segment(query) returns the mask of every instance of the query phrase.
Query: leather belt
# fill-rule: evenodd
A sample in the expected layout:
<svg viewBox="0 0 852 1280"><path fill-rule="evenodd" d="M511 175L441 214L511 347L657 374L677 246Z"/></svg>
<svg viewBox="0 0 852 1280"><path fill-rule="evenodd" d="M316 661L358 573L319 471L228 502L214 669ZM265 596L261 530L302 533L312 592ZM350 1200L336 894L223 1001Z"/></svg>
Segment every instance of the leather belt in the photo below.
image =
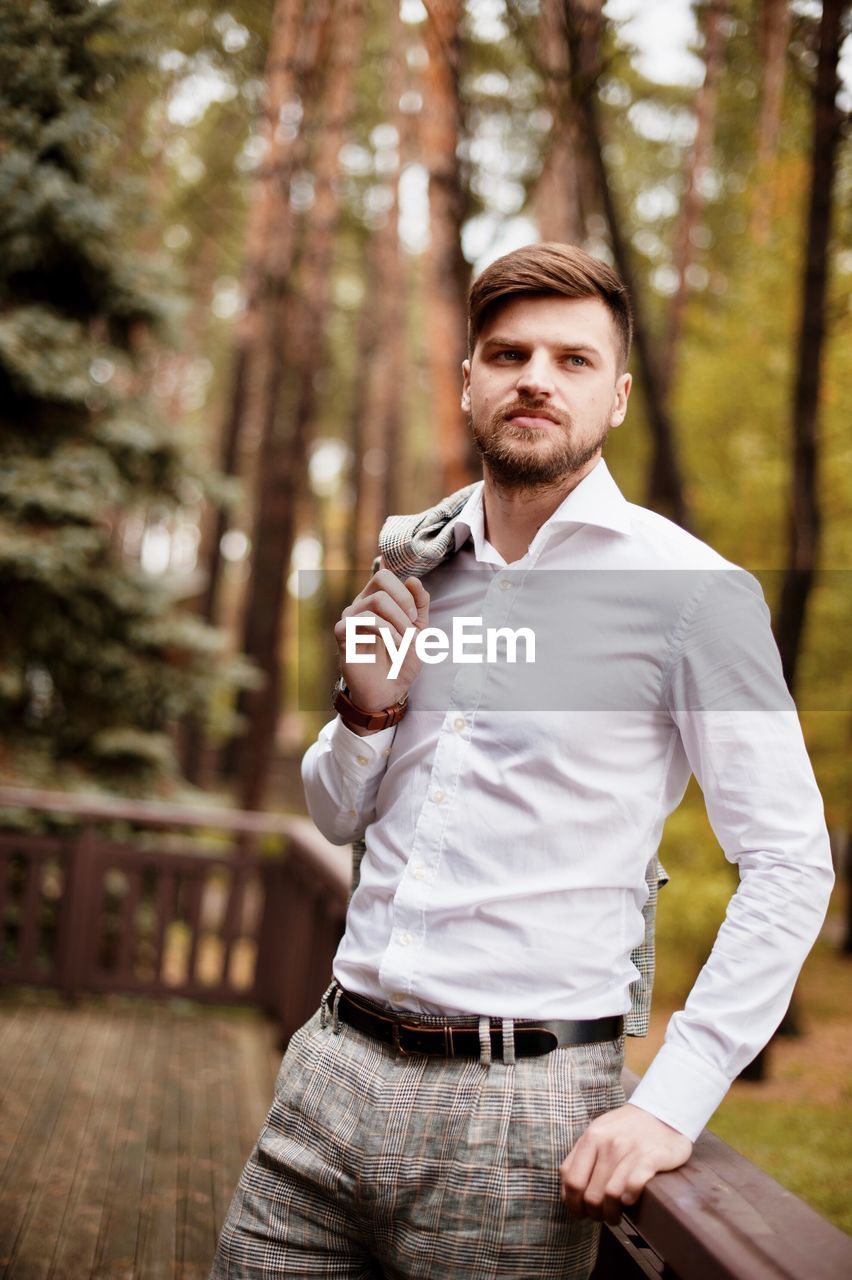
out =
<svg viewBox="0 0 852 1280"><path fill-rule="evenodd" d="M402 1056L422 1054L445 1057L480 1057L479 1019L475 1017L458 1017L436 1025L419 1022L416 1014L399 1014L370 1007L360 999L338 988L327 1002L331 1008L336 1001L339 1019L367 1035L391 1046ZM580 1045L617 1039L623 1033L623 1017L616 1015L587 1020L513 1020L515 1057L541 1056L559 1047ZM492 1018L490 1030L492 1053L495 1058L502 1058L503 1048L502 1018Z"/></svg>

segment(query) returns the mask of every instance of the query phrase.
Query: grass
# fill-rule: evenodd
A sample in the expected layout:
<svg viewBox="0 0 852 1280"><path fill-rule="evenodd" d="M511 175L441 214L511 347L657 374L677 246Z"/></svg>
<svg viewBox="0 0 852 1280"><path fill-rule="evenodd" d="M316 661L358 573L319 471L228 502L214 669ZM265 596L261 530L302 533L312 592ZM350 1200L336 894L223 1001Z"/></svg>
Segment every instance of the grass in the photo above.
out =
<svg viewBox="0 0 852 1280"><path fill-rule="evenodd" d="M756 1097L729 1096L711 1122L711 1130L842 1229L852 1234L852 1206L849 1193L852 1177L852 1104L848 1101L840 1108L824 1103L762 1101Z"/></svg>

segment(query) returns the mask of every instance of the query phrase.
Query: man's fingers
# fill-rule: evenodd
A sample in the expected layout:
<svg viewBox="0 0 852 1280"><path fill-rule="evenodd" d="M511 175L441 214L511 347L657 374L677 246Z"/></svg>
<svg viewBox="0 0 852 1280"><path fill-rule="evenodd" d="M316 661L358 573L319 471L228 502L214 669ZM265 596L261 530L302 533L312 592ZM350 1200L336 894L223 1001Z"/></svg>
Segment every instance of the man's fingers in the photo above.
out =
<svg viewBox="0 0 852 1280"><path fill-rule="evenodd" d="M647 1183L653 1175L653 1171L638 1155L636 1151L631 1151L616 1166L606 1183L603 1193L603 1220L612 1225L617 1225L621 1218L624 1208L635 1203Z"/></svg>
<svg viewBox="0 0 852 1280"><path fill-rule="evenodd" d="M576 1168L572 1168L563 1183L563 1200L570 1211L576 1216L585 1217L615 1225L620 1221L625 1204L633 1204L652 1174L643 1163L637 1163L638 1157L635 1150L619 1156L619 1147L609 1144L595 1148L594 1162L590 1165L587 1160Z"/></svg>
<svg viewBox="0 0 852 1280"><path fill-rule="evenodd" d="M420 586L419 581L411 577L403 584L390 570L382 569L371 577L353 604L363 604L364 600L378 593L384 593L391 597L407 617L407 626L416 621L418 609L422 603L422 599L418 602L410 586L415 583Z"/></svg>
<svg viewBox="0 0 852 1280"><path fill-rule="evenodd" d="M584 1216L584 1195L593 1172L597 1155L595 1143L586 1140L585 1135L577 1143L561 1166L562 1198L568 1210L578 1216Z"/></svg>
<svg viewBox="0 0 852 1280"><path fill-rule="evenodd" d="M428 612L430 601L430 595L418 578L411 576L405 580L404 586L409 590L413 598L417 611L417 621L425 624L428 619Z"/></svg>
<svg viewBox="0 0 852 1280"><path fill-rule="evenodd" d="M648 1181L658 1172L677 1168L686 1162L692 1150L692 1143L686 1136L640 1108L626 1104L594 1120L566 1158L560 1169L563 1202L574 1215L617 1224L625 1207L636 1202Z"/></svg>
<svg viewBox="0 0 852 1280"><path fill-rule="evenodd" d="M616 1203L609 1193L610 1184L619 1167L630 1159L629 1150L622 1139L611 1137L604 1139L598 1139L596 1157L594 1165L582 1194L581 1209L588 1216L596 1220L618 1221L621 1213L620 1205L616 1208Z"/></svg>
<svg viewBox="0 0 852 1280"><path fill-rule="evenodd" d="M400 635L413 624L410 616L391 593L383 590L357 600L343 610L342 619L363 617L365 624L371 614L376 620L376 626L380 627L384 621Z"/></svg>
<svg viewBox="0 0 852 1280"><path fill-rule="evenodd" d="M638 1166L634 1166L629 1172L620 1193L621 1203L625 1206L630 1206L636 1203L645 1187L657 1171L641 1162Z"/></svg>
<svg viewBox="0 0 852 1280"><path fill-rule="evenodd" d="M343 613L344 617L352 613L360 613L366 608L372 608L371 602L378 596L386 596L391 598L406 617L405 627L416 623L425 624L428 617L429 595L420 580L412 575L402 582L389 570L382 568L372 576L361 591Z"/></svg>

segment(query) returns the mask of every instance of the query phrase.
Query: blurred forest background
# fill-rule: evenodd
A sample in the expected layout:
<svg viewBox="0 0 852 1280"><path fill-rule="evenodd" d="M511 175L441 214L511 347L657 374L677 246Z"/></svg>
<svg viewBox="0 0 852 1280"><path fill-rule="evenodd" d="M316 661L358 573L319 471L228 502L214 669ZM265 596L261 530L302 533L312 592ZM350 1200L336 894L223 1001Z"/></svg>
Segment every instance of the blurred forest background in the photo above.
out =
<svg viewBox="0 0 852 1280"><path fill-rule="evenodd" d="M335 676L330 627L367 572L385 514L419 509L478 476L458 402L470 276L504 251L536 239L570 240L613 262L632 285L638 317L629 424L607 444L607 461L625 495L672 517L761 577L825 802L839 867L848 866L850 690L852 263L849 5L831 0L707 0L193 0L172 6L133 0L14 0L0 9L0 700L0 784L299 809L297 758L330 712L317 713ZM748 1153L833 1216L842 1218L836 1107L850 1104L848 979L839 953L852 949L843 875L806 1001L832 1029L824 1081L794 1113L832 1154L822 1170L758 1135ZM733 883L693 792L668 825L663 856L674 876L661 904L661 1010L681 1000L709 947ZM789 1125L783 1089L767 1128ZM731 1111L738 1146L749 1125Z"/></svg>

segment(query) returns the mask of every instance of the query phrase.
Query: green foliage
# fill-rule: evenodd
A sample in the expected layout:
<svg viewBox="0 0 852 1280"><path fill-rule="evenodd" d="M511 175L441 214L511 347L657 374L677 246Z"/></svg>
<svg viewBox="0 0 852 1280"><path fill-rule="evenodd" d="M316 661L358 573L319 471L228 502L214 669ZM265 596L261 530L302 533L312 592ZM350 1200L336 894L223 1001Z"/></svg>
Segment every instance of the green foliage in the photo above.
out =
<svg viewBox="0 0 852 1280"><path fill-rule="evenodd" d="M101 114L123 77L145 62L139 27L118 5L76 0L7 5L0 13L0 343L0 604L5 622L0 647L0 719L4 740L2 772L17 777L23 761L48 780L91 774L113 785L145 789L176 772L168 729L189 713L203 716L218 685L229 676L224 637L176 609L171 585L129 561L123 551L128 518L181 503L194 471L175 432L153 410L138 354L142 334L161 323L169 308L155 290L157 274L124 245L129 216L126 190L108 169L109 133Z"/></svg>
<svg viewBox="0 0 852 1280"><path fill-rule="evenodd" d="M852 1146L848 1137L852 1130L852 1107L848 1099L842 1107L799 1096L786 1101L760 1100L738 1094L725 1100L710 1126L712 1131L846 1232L852 1232L852 1214L847 1193L852 1169Z"/></svg>
<svg viewBox="0 0 852 1280"><path fill-rule="evenodd" d="M693 780L681 805L667 821L659 857L671 878L660 894L658 912L658 961L655 982L655 999L676 1006L684 1001L708 955L736 883L736 872L725 860L707 819L700 790Z"/></svg>

